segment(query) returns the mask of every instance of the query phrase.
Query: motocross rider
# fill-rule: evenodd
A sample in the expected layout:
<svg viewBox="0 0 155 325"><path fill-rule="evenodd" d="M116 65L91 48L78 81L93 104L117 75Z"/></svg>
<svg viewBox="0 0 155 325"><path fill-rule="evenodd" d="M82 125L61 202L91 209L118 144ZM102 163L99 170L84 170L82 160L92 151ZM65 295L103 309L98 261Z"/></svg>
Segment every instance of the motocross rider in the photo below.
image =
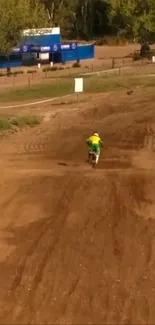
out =
<svg viewBox="0 0 155 325"><path fill-rule="evenodd" d="M95 152L96 154L96 164L98 163L100 154L101 147L103 147L103 142L100 137L98 133L97 132L93 132L95 133L87 139L87 143L89 147L88 156L88 162L90 157L91 152Z"/></svg>

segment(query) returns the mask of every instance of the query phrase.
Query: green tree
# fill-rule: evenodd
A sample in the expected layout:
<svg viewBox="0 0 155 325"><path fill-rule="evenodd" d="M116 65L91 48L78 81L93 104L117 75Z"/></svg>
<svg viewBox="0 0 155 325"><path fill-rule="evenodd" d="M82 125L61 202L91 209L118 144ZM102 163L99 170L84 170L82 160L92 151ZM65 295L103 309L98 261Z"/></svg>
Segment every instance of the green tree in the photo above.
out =
<svg viewBox="0 0 155 325"><path fill-rule="evenodd" d="M107 25L108 27L108 14L107 14L109 6L106 0L42 0L48 12L48 15L52 25L56 24L60 26L62 35L68 37L80 38L89 39L96 35L105 34L108 30Z"/></svg>
<svg viewBox="0 0 155 325"><path fill-rule="evenodd" d="M74 24L76 20L76 2L79 0L42 0L43 5L44 4L48 14L48 18L51 26L60 26L62 35L69 35L69 31L72 31Z"/></svg>
<svg viewBox="0 0 155 325"><path fill-rule="evenodd" d="M113 27L113 32L115 32L119 35L123 35L127 37L130 37L141 43L141 42L146 41L150 41L155 40L155 1L153 0L111 0L111 11L110 13L111 23Z"/></svg>
<svg viewBox="0 0 155 325"><path fill-rule="evenodd" d="M12 49L14 47L18 45L22 36L23 29L32 28L36 28L45 27L47 23L47 17L44 6L40 2L39 0L35 0L35 3L31 0L1 0L0 7L0 54L8 54Z"/></svg>

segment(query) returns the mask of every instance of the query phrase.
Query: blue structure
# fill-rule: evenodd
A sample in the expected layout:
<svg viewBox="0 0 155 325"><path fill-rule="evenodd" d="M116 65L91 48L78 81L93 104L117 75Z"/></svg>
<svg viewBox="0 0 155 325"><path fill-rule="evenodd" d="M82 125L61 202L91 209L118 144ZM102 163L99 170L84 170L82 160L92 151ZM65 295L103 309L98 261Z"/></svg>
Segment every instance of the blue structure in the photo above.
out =
<svg viewBox="0 0 155 325"><path fill-rule="evenodd" d="M61 42L60 28L56 27L57 28L52 28L37 30L25 30L23 33L23 37L21 43L18 48L13 49L12 53L10 54L9 58L4 56L0 56L0 68L15 67L26 65L26 66L35 65L39 62L43 63L47 63L51 62L56 63L65 63L69 61L78 61L86 59L94 59L94 44L88 45L78 45L76 42L64 43Z"/></svg>

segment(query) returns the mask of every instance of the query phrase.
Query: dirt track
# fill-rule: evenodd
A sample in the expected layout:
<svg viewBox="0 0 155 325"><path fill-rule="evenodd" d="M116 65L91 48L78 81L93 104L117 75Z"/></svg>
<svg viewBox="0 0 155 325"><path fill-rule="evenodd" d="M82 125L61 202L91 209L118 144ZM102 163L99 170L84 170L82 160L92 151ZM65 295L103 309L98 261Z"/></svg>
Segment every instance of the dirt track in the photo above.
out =
<svg viewBox="0 0 155 325"><path fill-rule="evenodd" d="M41 126L17 133L1 141L0 178L0 304L0 323L9 324L153 324L155 320L155 283L154 279L155 255L154 249L155 245L155 154L154 93L148 90L144 98L141 90L137 90L133 95L129 96L122 92L118 94L107 94L92 97L89 102L63 106L64 112L56 111L61 107L52 105L43 108L47 120ZM106 142L97 170L92 170L86 163L86 155L85 138L96 128ZM71 111L65 111L66 107Z"/></svg>

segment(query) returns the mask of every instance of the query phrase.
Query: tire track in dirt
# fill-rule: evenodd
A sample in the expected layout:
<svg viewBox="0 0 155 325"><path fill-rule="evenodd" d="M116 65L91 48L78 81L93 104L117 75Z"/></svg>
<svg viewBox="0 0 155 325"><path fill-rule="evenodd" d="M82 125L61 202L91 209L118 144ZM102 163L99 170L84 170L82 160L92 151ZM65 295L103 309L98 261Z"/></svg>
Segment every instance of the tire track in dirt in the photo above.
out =
<svg viewBox="0 0 155 325"><path fill-rule="evenodd" d="M29 250L23 243L20 251L17 255L19 259L13 257L12 262L17 272L22 272L21 276L10 280L14 287L12 288L15 299L10 296L10 301L5 297L10 312L3 313L4 321L14 323L18 322L31 323L51 322L58 323L66 323L69 318L71 324L95 323L102 324L119 323L125 320L132 324L142 318L146 321L150 318L150 303L147 299L149 289L145 288L144 279L148 259L147 252L144 246L144 254L141 254L141 246L143 242L146 247L152 235L146 222L142 222L134 213L134 205L145 199L143 192L136 189L145 188L145 181L143 174L136 178L131 175L119 175L115 172L105 175L103 181L95 176L94 171L91 178L81 174L67 174L72 178L66 179L65 185L56 201L54 220L42 221L39 227L35 226L33 235L36 233ZM150 268L147 272L148 279L153 274ZM79 206L82 197L86 197L84 203ZM20 261L21 252L23 252L24 258ZM143 316L139 316L143 307ZM73 217L76 209L75 220ZM36 310L39 316L37 320ZM52 269L55 265L56 271ZM73 272L74 276L68 274ZM20 307L17 313L19 303Z"/></svg>
<svg viewBox="0 0 155 325"><path fill-rule="evenodd" d="M25 256L20 259L17 263L16 272L14 279L10 280L12 281L11 286L8 290L12 292L18 292L19 288L23 287L23 280L27 273L29 275L29 270L32 264L35 257L35 251L39 250L39 246L42 247L41 243L46 241L46 248L43 253L43 255L41 251L40 257L40 261L33 275L32 280L32 286L29 285L33 293L31 297L33 299L35 299L35 295L43 274L47 262L52 254L55 247L58 244L61 232L63 229L63 223L65 223L65 219L67 216L67 210L69 206L69 201L70 191L74 183L75 182L70 183L72 179L68 178L67 182L61 195L56 205L57 215L55 215L54 220L48 221L44 220L41 224L40 229L37 229L37 234L39 230L39 235L27 251ZM74 285L76 288L75 282L73 286L73 283L70 290L70 296L74 289ZM14 306L10 307L10 312L14 315ZM55 232L56 236L53 237L53 231ZM50 239L48 243L47 242L46 237ZM62 208L65 211L62 214ZM7 311L5 316L4 314L4 319L7 315ZM52 224L52 229L50 228ZM78 284L78 279L77 282Z"/></svg>
<svg viewBox="0 0 155 325"><path fill-rule="evenodd" d="M43 137L40 139L36 140L32 142L25 143L22 148L24 153L26 154L37 153L37 152L42 153L48 148L48 139Z"/></svg>
<svg viewBox="0 0 155 325"><path fill-rule="evenodd" d="M56 208L57 214L55 215L55 219L53 225L52 223L52 227L56 234L55 238L54 238L52 244L50 241L47 250L40 264L33 280L32 291L33 291L32 298L34 297L38 286L41 281L46 264L50 256L52 255L53 251L58 243L65 223L66 222L67 212L69 208L69 202L70 192L72 189L72 184L70 176L68 180L67 179L67 184L65 185L64 190L59 199L57 203L57 207ZM46 236L46 233L42 234ZM47 228L46 231L47 233Z"/></svg>
<svg viewBox="0 0 155 325"><path fill-rule="evenodd" d="M154 230L153 228L150 232L150 222L146 223L139 219L136 214L135 207L138 203L139 205L141 201L145 201L145 186L144 181L148 182L142 172L137 178L131 175L121 176L121 187L117 186L118 178L112 181L113 189L111 195L115 202L113 208L113 219L110 220L111 213L109 214L110 228L112 232L111 240L113 249L113 253L115 257L116 265L118 264L120 269L120 276L117 277L120 284L116 290L116 286L111 290L107 307L110 312L104 321L106 324L121 323L121 324L128 323L134 324L138 322L143 324L148 323L148 320L152 318L152 313L150 309L150 301L146 293L145 280L149 288L149 283L152 283L154 289L153 280L153 273L152 264L155 258L154 252L152 249L152 241L149 237L153 238ZM119 309L119 305L122 294L118 292L122 289L122 293L126 286L123 280L123 277L129 287ZM128 234L132 234L133 242L128 238ZM132 269L132 274L128 272ZM127 238L122 234L126 234ZM115 300L118 303L115 305ZM111 199L111 205L113 205L112 201ZM153 293L148 294L152 296ZM120 297L118 301L117 297ZM123 272L124 274L122 279Z"/></svg>
<svg viewBox="0 0 155 325"><path fill-rule="evenodd" d="M31 142L29 137L27 141L27 139L26 136L22 144L18 149L18 154L28 154L39 153L43 153L48 150L49 138L50 137L49 130L47 127L45 131L44 129L43 132L36 135L38 136L36 138L35 130L32 134L31 132Z"/></svg>

